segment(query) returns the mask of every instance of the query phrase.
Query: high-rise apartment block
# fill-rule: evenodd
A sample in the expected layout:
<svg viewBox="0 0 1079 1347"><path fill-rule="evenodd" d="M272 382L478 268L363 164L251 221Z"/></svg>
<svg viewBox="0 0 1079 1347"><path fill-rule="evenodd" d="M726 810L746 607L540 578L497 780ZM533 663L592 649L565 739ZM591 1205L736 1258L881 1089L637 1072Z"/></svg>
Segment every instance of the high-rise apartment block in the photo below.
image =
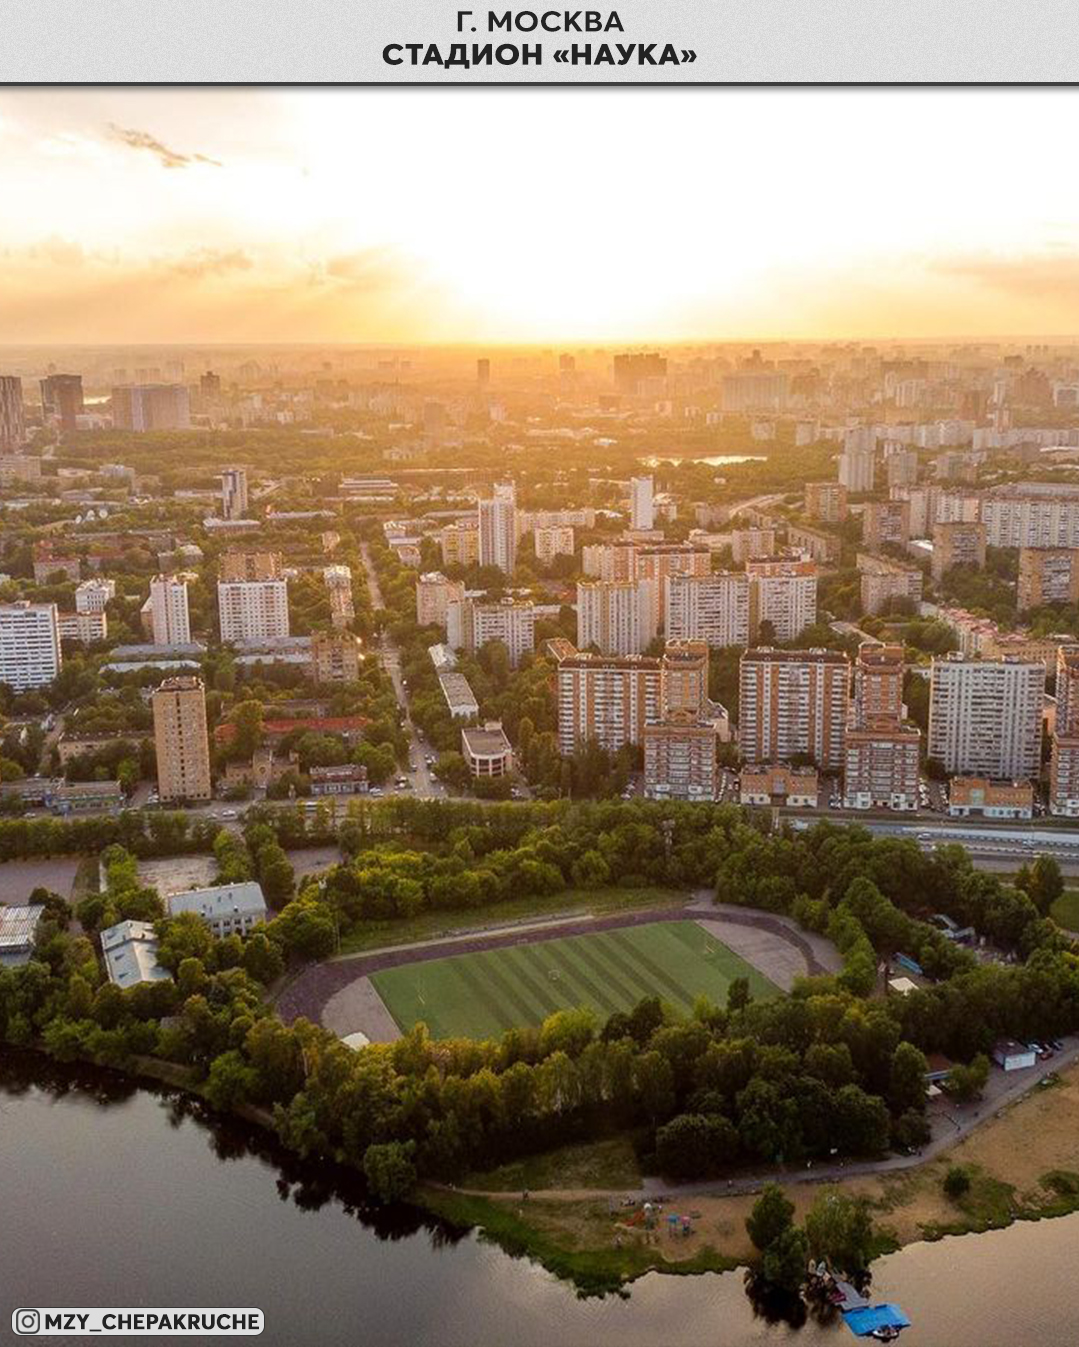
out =
<svg viewBox="0 0 1079 1347"><path fill-rule="evenodd" d="M104 612L111 599L115 597L116 588L114 580L99 577L84 581L77 585L75 592L75 611L81 613Z"/></svg>
<svg viewBox="0 0 1079 1347"><path fill-rule="evenodd" d="M463 582L450 580L440 572L427 572L416 580L416 604L417 624L421 626L432 625L445 626L447 621L447 609L450 602L462 602L466 596Z"/></svg>
<svg viewBox="0 0 1079 1347"><path fill-rule="evenodd" d="M495 485L493 497L480 500L478 504L479 536L479 560L481 565L494 566L508 574L512 574L516 564L517 539L515 489L511 482Z"/></svg>
<svg viewBox="0 0 1079 1347"><path fill-rule="evenodd" d="M874 490L875 468L875 433L872 427L859 427L847 431L844 441L844 448L839 460L838 481L852 494L864 494Z"/></svg>
<svg viewBox="0 0 1079 1347"><path fill-rule="evenodd" d="M905 600L917 606L922 600L924 578L920 567L906 565L891 558L859 553L856 562L860 577L860 594L862 611L868 614L877 614L890 609L896 600Z"/></svg>
<svg viewBox="0 0 1079 1347"><path fill-rule="evenodd" d="M739 675L740 694L739 743L746 762L763 764L786 761L803 754L811 758L820 770L836 770L843 766L844 737L849 705L850 666L846 655L830 650L782 651L765 647L748 651L741 657Z"/></svg>
<svg viewBox="0 0 1079 1347"><path fill-rule="evenodd" d="M10 453L20 449L26 438L22 386L21 380L18 376L0 375L0 453Z"/></svg>
<svg viewBox="0 0 1079 1347"><path fill-rule="evenodd" d="M287 637L290 630L286 579L281 578L278 558L273 553L229 553L222 558L218 592L221 638L223 642L254 641Z"/></svg>
<svg viewBox="0 0 1079 1347"><path fill-rule="evenodd" d="M665 621L665 631L669 640L685 640L702 641L712 648L748 644L750 624L750 578L743 573L720 572L704 575L673 576L668 579Z"/></svg>
<svg viewBox="0 0 1079 1347"><path fill-rule="evenodd" d="M111 400L113 423L116 428L139 432L185 429L190 427L189 389L179 384L135 384L117 386L112 389Z"/></svg>
<svg viewBox="0 0 1079 1347"><path fill-rule="evenodd" d="M534 608L531 602L518 602L510 598L489 602L480 602L464 598L448 602L446 620L447 642L453 650L463 649L472 652L492 641L500 641L506 646L511 666L517 667L523 656L534 649Z"/></svg>
<svg viewBox="0 0 1079 1347"><path fill-rule="evenodd" d="M889 500L881 502L869 502L864 506L862 538L867 547L878 551L885 543L905 547L910 538L910 503L904 500Z"/></svg>
<svg viewBox="0 0 1079 1347"><path fill-rule="evenodd" d="M751 558L765 558L773 556L776 550L777 533L775 527L757 527L732 530L731 552L733 561L737 564L743 564Z"/></svg>
<svg viewBox="0 0 1079 1347"><path fill-rule="evenodd" d="M1049 808L1053 815L1068 817L1079 817L1079 645L1069 645L1058 648L1056 671L1056 711L1050 763Z"/></svg>
<svg viewBox="0 0 1079 1347"><path fill-rule="evenodd" d="M1022 780L1036 777L1040 767L1042 719L1046 670L1044 662L1013 659L979 660L955 653L933 661L930 692L928 756L940 762L948 773L981 776L994 780Z"/></svg>
<svg viewBox="0 0 1079 1347"><path fill-rule="evenodd" d="M639 655L613 657L577 653L561 660L558 667L558 731L560 752L569 757L586 740L595 740L609 752L614 753L626 745L643 743L644 727L661 719L661 659Z"/></svg>
<svg viewBox="0 0 1079 1347"><path fill-rule="evenodd" d="M804 509L809 518L821 522L833 524L841 523L846 519L848 511L848 488L839 481L807 482L804 492Z"/></svg>
<svg viewBox="0 0 1079 1347"><path fill-rule="evenodd" d="M56 421L65 433L76 431L78 416L84 412L84 398L81 374L50 374L40 381L40 388L43 413L46 418Z"/></svg>
<svg viewBox="0 0 1079 1347"><path fill-rule="evenodd" d="M657 634L656 581L648 580L613 581L581 582L577 584L577 621L578 647L585 650L594 645L603 655L642 654Z"/></svg>
<svg viewBox="0 0 1079 1347"><path fill-rule="evenodd" d="M542 565L550 565L558 555L573 555L575 550L574 529L569 526L536 526L534 530L534 548L537 562Z"/></svg>
<svg viewBox="0 0 1079 1347"><path fill-rule="evenodd" d="M152 703L159 795L162 801L197 801L210 799L212 793L205 691L200 678L186 675L167 679L152 693Z"/></svg>
<svg viewBox="0 0 1079 1347"><path fill-rule="evenodd" d="M443 564L447 566L469 566L478 563L480 558L480 532L477 520L465 520L443 527L438 534Z"/></svg>
<svg viewBox="0 0 1079 1347"><path fill-rule="evenodd" d="M886 807L903 811L917 808L921 735L917 727L905 721L903 698L904 657L902 646L882 645L869 642L861 644L854 669L852 700L844 747L844 804L850 808Z"/></svg>
<svg viewBox="0 0 1079 1347"><path fill-rule="evenodd" d="M991 489L981 497L980 518L986 524L988 546L1006 548L1036 547L1069 548L1079 547L1079 488L1053 482L1031 482Z"/></svg>
<svg viewBox="0 0 1079 1347"><path fill-rule="evenodd" d="M797 640L805 629L816 622L818 569L814 561L783 559L754 559L746 563L746 571L749 581L749 610L750 640L758 639L763 623L770 623L774 640L785 643Z"/></svg>
<svg viewBox="0 0 1079 1347"><path fill-rule="evenodd" d="M150 585L150 604L153 638L154 645L181 645L190 643L191 639L188 597L188 582L185 576L159 574L152 579Z"/></svg>
<svg viewBox="0 0 1079 1347"><path fill-rule="evenodd" d="M598 544L585 546L582 551L582 571L585 576L606 581L621 581L637 579L637 557L638 545L630 542L608 544Z"/></svg>
<svg viewBox="0 0 1079 1347"><path fill-rule="evenodd" d="M644 772L644 793L646 798L660 800L711 801L715 800L717 787L716 732L714 724L700 720L690 711L672 711L659 723L645 725L643 732Z"/></svg>
<svg viewBox="0 0 1079 1347"><path fill-rule="evenodd" d="M311 639L311 676L316 683L323 684L358 681L362 660L360 639L351 633L335 631L331 633L323 631L314 633Z"/></svg>
<svg viewBox="0 0 1079 1347"><path fill-rule="evenodd" d="M225 520L237 520L246 518L248 509L248 487L246 470L238 467L224 469L221 475L221 494L222 516Z"/></svg>
<svg viewBox="0 0 1079 1347"><path fill-rule="evenodd" d="M651 530L654 526L654 480L652 476L632 478L630 484L630 527L635 530Z"/></svg>
<svg viewBox="0 0 1079 1347"><path fill-rule="evenodd" d="M1052 604L1079 604L1079 548L1037 548L1023 547L1019 554L1017 605L1021 612Z"/></svg>
<svg viewBox="0 0 1079 1347"><path fill-rule="evenodd" d="M48 685L58 676L62 664L61 641L58 610L56 603L36 603L20 600L12 603L0 603L0 682L19 693Z"/></svg>
<svg viewBox="0 0 1079 1347"><path fill-rule="evenodd" d="M934 526L932 568L933 577L938 583L953 566L983 567L986 559L986 526L979 522L939 522Z"/></svg>

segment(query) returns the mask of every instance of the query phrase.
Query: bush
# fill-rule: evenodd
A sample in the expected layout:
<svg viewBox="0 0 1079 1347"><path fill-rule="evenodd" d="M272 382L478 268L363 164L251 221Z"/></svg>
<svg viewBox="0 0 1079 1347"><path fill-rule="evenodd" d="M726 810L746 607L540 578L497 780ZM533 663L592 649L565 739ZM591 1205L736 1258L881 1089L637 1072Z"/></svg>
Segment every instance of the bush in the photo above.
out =
<svg viewBox="0 0 1079 1347"><path fill-rule="evenodd" d="M960 1166L952 1166L948 1171L942 1182L943 1191L950 1198L955 1200L967 1194L971 1187L971 1179L966 1169Z"/></svg>

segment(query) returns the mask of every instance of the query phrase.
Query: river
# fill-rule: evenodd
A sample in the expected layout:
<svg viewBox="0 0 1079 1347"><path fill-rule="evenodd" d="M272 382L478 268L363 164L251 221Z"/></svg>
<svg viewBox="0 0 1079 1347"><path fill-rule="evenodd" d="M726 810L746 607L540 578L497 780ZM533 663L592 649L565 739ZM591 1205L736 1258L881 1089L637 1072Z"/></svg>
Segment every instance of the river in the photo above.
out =
<svg viewBox="0 0 1079 1347"><path fill-rule="evenodd" d="M508 1256L476 1237L432 1223L410 1209L387 1212L371 1208L349 1175L304 1167L241 1125L211 1119L182 1097L136 1088L110 1074L55 1067L34 1055L8 1054L0 1070L0 1287L0 1341L9 1342L10 1311L17 1306L254 1306L265 1311L267 1347L595 1347L734 1347L744 1344L850 1347L856 1342L839 1322L792 1327L754 1312L740 1273L691 1277L647 1276L633 1285L627 1298L583 1299L537 1266ZM901 1339L904 1347L1022 1347L1071 1341L1078 1300L1074 1271L1079 1250L1079 1215L912 1247L874 1265L874 1294L902 1305L915 1324Z"/></svg>

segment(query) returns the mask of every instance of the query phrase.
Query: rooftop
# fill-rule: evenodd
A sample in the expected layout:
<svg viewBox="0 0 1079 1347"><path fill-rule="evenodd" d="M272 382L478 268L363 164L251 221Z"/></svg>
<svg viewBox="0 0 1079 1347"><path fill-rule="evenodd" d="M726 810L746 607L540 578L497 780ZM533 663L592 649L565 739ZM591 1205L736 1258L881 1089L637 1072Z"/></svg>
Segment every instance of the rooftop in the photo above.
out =
<svg viewBox="0 0 1079 1347"><path fill-rule="evenodd" d="M127 920L101 931L102 954L110 982L122 989L143 983L170 980L171 974L157 963L158 942L153 925L147 922Z"/></svg>
<svg viewBox="0 0 1079 1347"><path fill-rule="evenodd" d="M252 913L265 914L266 904L261 885L256 881L247 881L239 883L215 886L203 889L195 889L170 896L166 900L170 915L175 916L182 912L193 912L202 917L212 919L231 915Z"/></svg>

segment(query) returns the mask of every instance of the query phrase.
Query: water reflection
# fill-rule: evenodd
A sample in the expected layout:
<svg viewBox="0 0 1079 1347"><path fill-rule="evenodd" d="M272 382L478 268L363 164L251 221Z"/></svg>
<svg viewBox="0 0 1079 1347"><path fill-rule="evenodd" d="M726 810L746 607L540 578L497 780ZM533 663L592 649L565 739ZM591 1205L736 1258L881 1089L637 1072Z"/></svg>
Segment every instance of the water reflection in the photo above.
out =
<svg viewBox="0 0 1079 1347"><path fill-rule="evenodd" d="M199 1102L165 1089L145 1090L112 1073L56 1065L36 1056L9 1052L0 1063L0 1192L4 1246L0 1325L14 1305L256 1305L267 1313L266 1347L478 1347L506 1343L521 1347L840 1347L853 1342L834 1308L779 1296L743 1272L687 1277L650 1274L633 1284L628 1297L583 1300L540 1268L412 1208L374 1206L353 1171L304 1163L258 1129L212 1115ZM914 1321L901 1347L1016 1347L1065 1341L1078 1305L1073 1271L1079 1252L1079 1215L979 1236L913 1246L874 1264L875 1297L900 1303Z"/></svg>

